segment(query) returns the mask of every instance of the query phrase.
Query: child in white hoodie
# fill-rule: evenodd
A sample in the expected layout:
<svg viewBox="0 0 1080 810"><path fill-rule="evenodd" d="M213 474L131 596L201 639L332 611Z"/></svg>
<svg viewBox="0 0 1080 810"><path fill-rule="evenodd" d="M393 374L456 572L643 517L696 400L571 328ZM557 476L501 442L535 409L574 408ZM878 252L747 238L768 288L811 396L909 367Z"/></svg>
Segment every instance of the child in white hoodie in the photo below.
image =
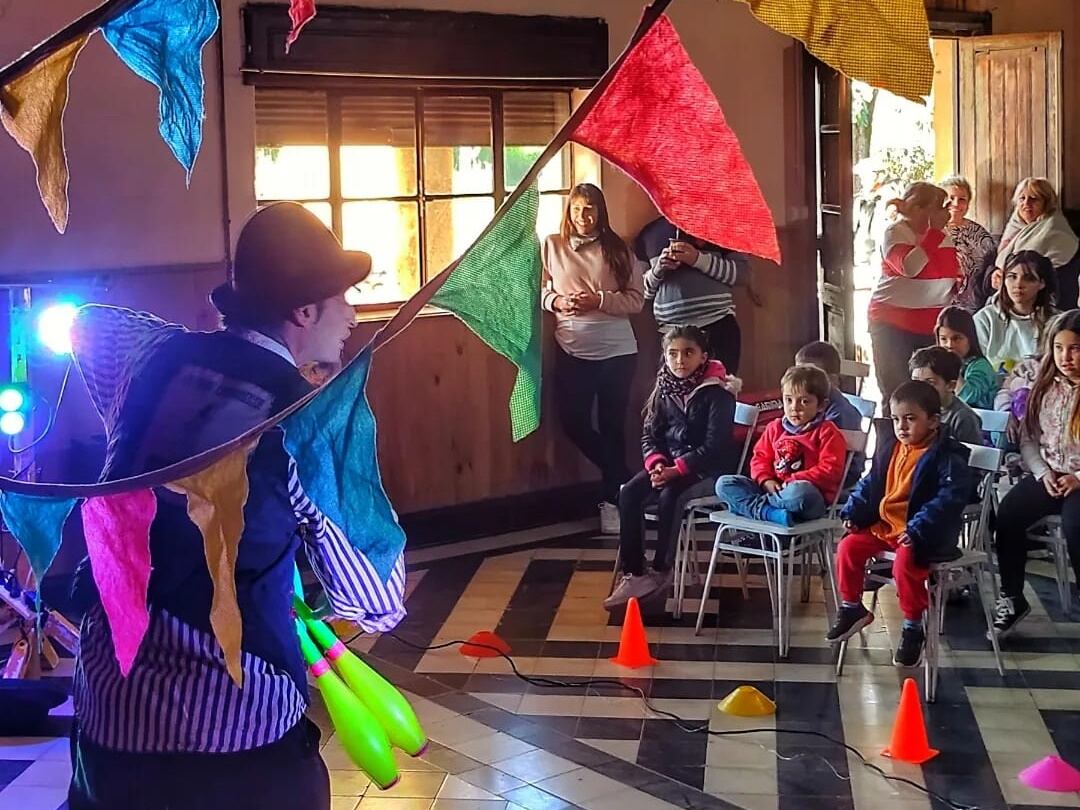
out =
<svg viewBox="0 0 1080 810"><path fill-rule="evenodd" d="M1022 359L1037 353L1040 334L1054 313L1055 271L1049 259L1033 251L1020 251L1007 260L1002 287L974 317L979 344L994 370L999 374L1006 374Z"/></svg>

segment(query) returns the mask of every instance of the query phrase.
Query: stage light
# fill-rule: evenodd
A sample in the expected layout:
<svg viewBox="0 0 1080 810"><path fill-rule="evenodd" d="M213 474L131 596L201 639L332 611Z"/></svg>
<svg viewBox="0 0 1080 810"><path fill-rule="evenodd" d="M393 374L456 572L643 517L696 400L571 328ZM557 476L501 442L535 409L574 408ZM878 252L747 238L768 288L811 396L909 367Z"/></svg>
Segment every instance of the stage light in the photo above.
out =
<svg viewBox="0 0 1080 810"><path fill-rule="evenodd" d="M24 408L25 402L25 395L21 388L13 386L10 386L0 389L0 411L7 412L13 412L20 411Z"/></svg>
<svg viewBox="0 0 1080 810"><path fill-rule="evenodd" d="M78 307L74 304L69 302L51 304L41 312L37 323L39 340L55 354L70 354L72 350L71 331Z"/></svg>
<svg viewBox="0 0 1080 810"><path fill-rule="evenodd" d="M17 411L5 412L0 418L0 432L9 436L15 436L22 432L26 426L26 419L24 413Z"/></svg>

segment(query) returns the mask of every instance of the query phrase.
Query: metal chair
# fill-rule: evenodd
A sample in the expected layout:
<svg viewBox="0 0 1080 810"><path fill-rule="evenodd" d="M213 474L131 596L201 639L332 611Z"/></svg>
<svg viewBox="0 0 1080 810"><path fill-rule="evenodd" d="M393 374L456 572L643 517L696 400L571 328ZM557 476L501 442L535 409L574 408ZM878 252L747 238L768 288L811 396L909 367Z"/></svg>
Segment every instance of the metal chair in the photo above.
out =
<svg viewBox="0 0 1080 810"><path fill-rule="evenodd" d="M854 378L856 382L856 388L858 392L861 392L865 380L870 376L870 365L858 361L841 359L840 368L840 375Z"/></svg>
<svg viewBox="0 0 1080 810"><path fill-rule="evenodd" d="M994 447L1004 448L1006 438L1005 434L1009 423L1010 413L1005 411L972 408L980 420L983 431L994 435Z"/></svg>
<svg viewBox="0 0 1080 810"><path fill-rule="evenodd" d="M687 502L676 543L674 565L674 618L681 618L688 568L692 568L695 582L700 576L695 529L701 522L708 524L708 511L716 508L719 503L714 494L693 499ZM760 412L758 406L736 402L734 424L747 429L743 443L737 469L742 470L752 444ZM612 588L618 579L621 557L617 549L612 578ZM645 522L657 522L657 514L653 507L645 511Z"/></svg>
<svg viewBox="0 0 1080 810"><path fill-rule="evenodd" d="M993 575L988 554L982 550L988 534L993 484L999 471L1003 453L997 448L966 444L969 449L969 466L983 474L983 493L978 506L978 519L975 531L978 548L959 549L956 559L931 563L927 583L929 600L924 627L926 635L924 654L924 689L927 702L935 701L939 669L940 637L943 633L948 596L950 591L974 585L982 607L987 629L992 630ZM999 675L1005 677L997 636L991 632L989 634ZM848 640L839 644L836 674L842 676ZM867 566L869 570L875 561L882 562L895 560L895 553L884 552ZM870 610L876 612L879 591L875 589ZM984 576L991 582L990 592L985 592L983 586ZM876 574L870 574L870 578L880 577Z"/></svg>
<svg viewBox="0 0 1080 810"><path fill-rule="evenodd" d="M832 536L842 525L836 517L836 507L840 494L839 489L824 518L803 522L790 527L739 516L727 510L712 512L709 519L718 525L695 628L696 634L701 631L710 586L720 554L726 553L734 556L741 575L745 576L745 558L759 558L764 566L778 639L779 654L787 657L790 639L790 582L794 575L794 565L797 559L801 561L804 600L809 598L809 559L816 553L824 564L834 601L838 599L835 585L832 555ZM848 447L844 467L845 478L854 454L865 450L867 435L859 431L842 431ZM735 535L733 542L723 542L724 535L729 532Z"/></svg>
<svg viewBox="0 0 1080 810"><path fill-rule="evenodd" d="M1069 582L1069 570L1070 566L1068 546L1062 527L1060 515L1053 515L1042 519L1030 527L1027 534L1027 539L1046 545L1052 553L1059 599L1062 610L1068 612L1071 604Z"/></svg>
<svg viewBox="0 0 1080 810"><path fill-rule="evenodd" d="M872 420L875 414L877 407L877 403L872 400L864 398L855 394L845 393L842 394L847 400L860 414L865 419Z"/></svg>

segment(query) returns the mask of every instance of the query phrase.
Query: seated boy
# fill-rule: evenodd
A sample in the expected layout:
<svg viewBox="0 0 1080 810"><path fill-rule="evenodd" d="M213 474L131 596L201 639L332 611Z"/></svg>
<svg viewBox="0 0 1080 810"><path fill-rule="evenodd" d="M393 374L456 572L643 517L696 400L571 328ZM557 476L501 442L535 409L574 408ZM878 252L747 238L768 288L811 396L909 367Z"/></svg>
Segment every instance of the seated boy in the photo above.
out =
<svg viewBox="0 0 1080 810"><path fill-rule="evenodd" d="M941 424L951 432L954 438L966 443L984 444L980 417L964 402L955 396L963 361L954 353L942 347L934 346L917 350L909 360L911 379L928 383L938 392L941 402Z"/></svg>
<svg viewBox="0 0 1080 810"><path fill-rule="evenodd" d="M891 396L891 415L895 438L883 442L875 454L870 473L858 483L842 513L847 533L840 542L836 555L837 585L842 604L826 639L832 643L846 640L874 620L861 601L866 561L886 551L894 552L893 575L904 620L900 639L893 658L895 666L916 667L921 662L925 637L922 617L928 605L926 582L930 563L955 557L963 513L973 479L967 464L968 449L940 427L941 401L936 389L924 382L911 381L901 384Z"/></svg>
<svg viewBox="0 0 1080 810"><path fill-rule="evenodd" d="M716 486L717 495L735 514L788 526L822 517L839 489L844 470L846 442L839 428L824 417L829 391L829 382L825 372L812 365L790 367L781 381L785 416L768 424L755 446L750 464L751 478L737 475L720 476Z"/></svg>
<svg viewBox="0 0 1080 810"><path fill-rule="evenodd" d="M839 387L841 360L839 353L833 345L822 341L815 341L805 345L796 352L794 361L796 365L813 365L824 371L829 378L830 388L825 414L825 418L844 430L863 431L862 415L847 399ZM857 453L853 457L849 472L844 483L845 488L853 487L865 470L866 458L863 453Z"/></svg>

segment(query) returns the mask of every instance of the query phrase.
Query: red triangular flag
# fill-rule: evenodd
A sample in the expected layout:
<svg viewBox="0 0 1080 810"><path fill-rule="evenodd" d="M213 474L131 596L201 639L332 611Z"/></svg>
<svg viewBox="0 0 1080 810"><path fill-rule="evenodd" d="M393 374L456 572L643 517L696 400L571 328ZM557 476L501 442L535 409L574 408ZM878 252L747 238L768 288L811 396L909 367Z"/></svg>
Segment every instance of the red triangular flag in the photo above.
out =
<svg viewBox="0 0 1080 810"><path fill-rule="evenodd" d="M753 254L780 263L781 258L774 222L752 172L712 90L692 62L667 16L661 16L646 35L633 47L596 104L571 134L572 140L599 153L635 180L648 194L658 209L675 225L690 234L723 247Z"/></svg>
<svg viewBox="0 0 1080 810"><path fill-rule="evenodd" d="M287 54L298 38L301 30L316 14L315 0L290 0L289 14L292 25L291 29L286 39L285 48Z"/></svg>

